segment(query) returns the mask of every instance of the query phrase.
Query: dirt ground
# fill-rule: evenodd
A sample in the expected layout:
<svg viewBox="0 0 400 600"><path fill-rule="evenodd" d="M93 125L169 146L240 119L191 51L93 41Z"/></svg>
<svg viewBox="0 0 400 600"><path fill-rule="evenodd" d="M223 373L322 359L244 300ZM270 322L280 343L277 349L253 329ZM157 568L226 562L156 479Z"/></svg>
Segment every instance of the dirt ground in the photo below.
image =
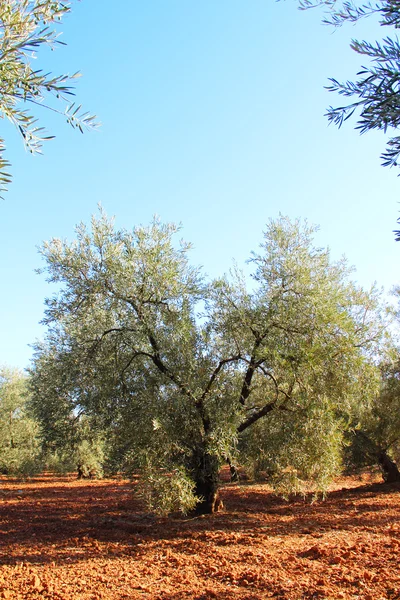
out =
<svg viewBox="0 0 400 600"><path fill-rule="evenodd" d="M192 518L179 517L157 518L143 511L134 496L129 482L121 480L78 481L72 477L59 478L44 476L25 482L0 478L0 598L57 600L188 599L255 600L269 598L284 600L318 599L400 600L400 487L377 485L372 478L365 475L361 478L344 478L338 481L326 500L312 503L311 498L288 501L273 496L266 485L223 485L224 511L211 516Z"/></svg>

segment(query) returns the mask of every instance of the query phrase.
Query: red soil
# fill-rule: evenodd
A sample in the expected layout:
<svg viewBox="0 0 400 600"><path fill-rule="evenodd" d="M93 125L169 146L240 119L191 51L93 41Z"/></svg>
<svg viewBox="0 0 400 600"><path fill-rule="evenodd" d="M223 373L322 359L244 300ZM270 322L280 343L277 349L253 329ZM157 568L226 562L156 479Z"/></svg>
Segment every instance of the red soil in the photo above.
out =
<svg viewBox="0 0 400 600"><path fill-rule="evenodd" d="M341 479L326 500L312 503L310 499L298 499L288 502L273 496L266 485L225 485L221 491L226 510L211 516L188 518L183 517L157 518L144 512L135 498L129 482L113 480L89 481L44 476L25 483L0 478L0 598L57 600L188 599L254 600L273 598L282 600L329 599L400 600L400 506L400 487L377 484L365 476L361 479Z"/></svg>

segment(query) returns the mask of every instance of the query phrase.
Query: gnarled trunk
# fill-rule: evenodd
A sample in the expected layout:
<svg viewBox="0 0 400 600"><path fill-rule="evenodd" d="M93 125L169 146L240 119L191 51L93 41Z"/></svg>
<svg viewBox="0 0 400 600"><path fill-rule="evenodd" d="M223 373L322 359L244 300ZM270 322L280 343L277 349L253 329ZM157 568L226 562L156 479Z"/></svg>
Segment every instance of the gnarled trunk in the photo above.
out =
<svg viewBox="0 0 400 600"><path fill-rule="evenodd" d="M196 466L193 473L195 484L195 493L200 499L195 509L195 514L211 514L219 510L222 504L219 498L218 492L219 488L219 469L220 465L217 457L212 455L205 451L203 452L199 449L196 453Z"/></svg>
<svg viewBox="0 0 400 600"><path fill-rule="evenodd" d="M400 482L400 473L398 468L396 464L388 455L383 449L379 454L378 458L379 464L382 470L383 477L386 483Z"/></svg>

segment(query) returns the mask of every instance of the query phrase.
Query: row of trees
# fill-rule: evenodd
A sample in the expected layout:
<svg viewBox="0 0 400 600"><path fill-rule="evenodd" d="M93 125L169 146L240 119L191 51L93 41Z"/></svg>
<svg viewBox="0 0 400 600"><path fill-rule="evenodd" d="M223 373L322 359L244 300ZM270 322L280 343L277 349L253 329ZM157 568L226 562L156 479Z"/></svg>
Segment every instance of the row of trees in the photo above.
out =
<svg viewBox="0 0 400 600"><path fill-rule="evenodd" d="M218 504L218 473L223 462L244 466L249 472L266 474L280 492L301 491L310 484L323 491L344 465L380 463L387 480L400 477L394 461L400 448L399 393L399 353L389 338L386 313L375 288L366 292L349 279L350 271L345 261L333 262L327 250L313 246L314 227L282 218L268 224L258 251L251 254L252 275L248 278L236 268L227 276L210 282L189 261L190 245L175 240L179 228L154 221L149 227L118 231L103 212L88 228L80 224L73 243L55 239L41 247L48 279L59 291L46 301L47 338L37 345L29 377L29 410L39 431L41 455L47 460L78 468L82 475L105 467L108 471L141 471L144 494L150 507L166 511L195 509L202 514L214 511ZM27 424L24 406L13 410L13 419ZM0 401L6 406L6 392L10 384L5 376ZM15 443L3 435L11 449Z"/></svg>

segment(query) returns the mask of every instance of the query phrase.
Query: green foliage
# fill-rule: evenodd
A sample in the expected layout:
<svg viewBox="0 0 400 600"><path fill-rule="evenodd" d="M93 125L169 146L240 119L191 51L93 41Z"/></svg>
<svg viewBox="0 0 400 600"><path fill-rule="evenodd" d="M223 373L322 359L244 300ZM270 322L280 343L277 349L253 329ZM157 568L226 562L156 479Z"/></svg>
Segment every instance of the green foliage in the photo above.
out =
<svg viewBox="0 0 400 600"><path fill-rule="evenodd" d="M139 494L143 499L147 508L151 511L161 515L166 515L172 512L180 512L186 514L194 509L199 500L195 495L194 491L195 485L193 481L182 468L175 469L170 473L164 473L149 466L142 471L142 478L139 484Z"/></svg>
<svg viewBox="0 0 400 600"><path fill-rule="evenodd" d="M104 455L104 444L102 440L82 439L83 440L73 445L67 442L63 447L57 448L53 452L48 451L44 456L45 465L48 470L56 473L63 474L74 472L78 472L78 475L83 478L102 477L103 473Z"/></svg>
<svg viewBox="0 0 400 600"><path fill-rule="evenodd" d="M292 412L275 411L267 421L261 421L254 427L250 428L242 440L241 461L247 472L256 478L266 477L277 492L285 497L292 493L304 494L311 491L325 493L332 479L342 471L342 451L344 424L332 410L328 400L321 400L306 409Z"/></svg>
<svg viewBox="0 0 400 600"><path fill-rule="evenodd" d="M148 228L138 227L132 231L118 230L102 212L98 219L93 218L91 230L81 224L76 230L76 241L70 244L56 239L42 245L48 280L58 285L59 293L46 301L47 338L38 345L31 373L34 402L44 429L53 427L53 439L69 430L72 417L81 412L106 434L107 468L129 471L140 469L148 486L147 499L152 506L188 508L193 494L212 508L219 466L228 458L235 460L246 447L245 441L267 454L277 456L273 468L282 475L289 469L296 469L296 480L310 478L320 490L326 488L328 479L338 470L342 421L334 418L350 404L368 380L368 366L372 361L384 327L379 315L379 297L375 291L365 292L350 281L346 261L332 263L328 251L313 247L313 226L281 217L268 223L259 252L252 255L253 278L250 284L237 269L219 280L207 282L188 260L189 244L174 241L179 228L154 221Z"/></svg>
<svg viewBox="0 0 400 600"><path fill-rule="evenodd" d="M41 438L42 455L48 469L63 473L80 470L83 477L91 474L102 475L105 459L105 437L101 422L86 412L79 402L79 398L76 392L74 381L77 376L77 370L71 363L67 367L57 360L57 356L52 353L42 352L38 358L40 366L40 378L35 377L31 374L28 381L31 394L29 402L29 408L40 428Z"/></svg>
<svg viewBox="0 0 400 600"><path fill-rule="evenodd" d="M80 106L70 102L73 91L71 84L80 74L54 76L38 68L32 63L42 46L54 49L62 43L57 32L51 26L61 20L64 15L70 11L70 3L51 0L0 0L0 38L1 42L0 57L0 117L9 119L20 134L27 149L33 153L40 153L43 142L51 138L39 124L34 113L25 108L27 103L32 107L37 105L61 114L71 126L83 132L83 128L92 128L95 124L95 118L82 110ZM6 191L10 178L8 171L9 164L4 158L4 140L0 138L0 194Z"/></svg>
<svg viewBox="0 0 400 600"><path fill-rule="evenodd" d="M29 413L27 406L28 397L26 377L18 371L2 367L0 371L0 472L9 475L30 476L41 470L39 429L36 422Z"/></svg>
<svg viewBox="0 0 400 600"><path fill-rule="evenodd" d="M105 454L105 443L104 438L95 428L91 429L89 420L82 416L76 423L72 436L63 440L63 442L52 446L47 445L47 449L43 455L43 459L48 470L63 474L73 472L77 472L78 476L84 478L101 477L103 474L103 466L106 459ZM44 431L43 437L47 437Z"/></svg>
<svg viewBox="0 0 400 600"><path fill-rule="evenodd" d="M329 91L336 92L348 99L355 98L353 102L335 108L330 107L327 114L329 121L340 127L347 120L357 114L356 128L362 133L375 129L385 131L398 129L400 122L400 76L398 67L400 60L400 47L397 37L386 36L382 41L369 42L353 39L350 48L370 61L357 72L357 78L353 81L340 82L333 78L330 79ZM373 3L369 2L361 3L354 1L337 2L330 0L300 0L300 7L306 9L321 6L326 8L324 23L338 28L347 22L354 23L366 17L373 16L378 17L381 26L398 28L400 24L400 2L396 0L379 0ZM382 155L383 166L397 166L400 153L400 135L389 138L386 150Z"/></svg>
<svg viewBox="0 0 400 600"><path fill-rule="evenodd" d="M388 349L379 366L380 376L380 386L374 395L370 396L368 401L359 402L352 412L352 428L347 436L349 445L346 454L348 468L376 465L382 453L386 454L396 461L400 461L400 370L399 349L393 346Z"/></svg>

